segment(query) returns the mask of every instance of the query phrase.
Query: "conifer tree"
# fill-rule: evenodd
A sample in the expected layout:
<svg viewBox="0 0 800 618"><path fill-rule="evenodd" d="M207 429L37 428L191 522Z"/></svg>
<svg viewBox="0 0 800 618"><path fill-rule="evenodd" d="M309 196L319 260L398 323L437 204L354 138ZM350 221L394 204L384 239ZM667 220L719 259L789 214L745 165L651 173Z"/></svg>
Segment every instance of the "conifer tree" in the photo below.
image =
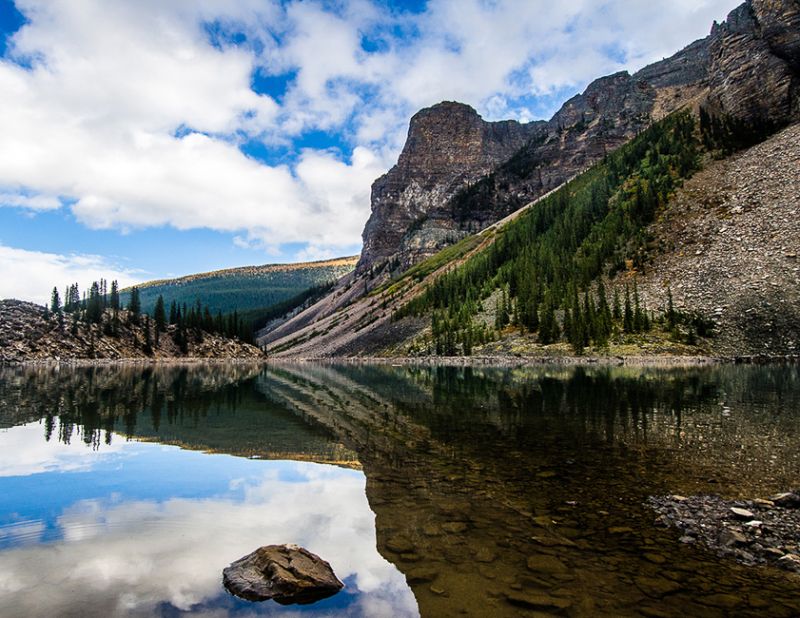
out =
<svg viewBox="0 0 800 618"><path fill-rule="evenodd" d="M160 334L166 331L166 316L163 298L163 296L159 295L156 301L153 314L155 332L154 336L155 346L158 349L160 341Z"/></svg>
<svg viewBox="0 0 800 618"><path fill-rule="evenodd" d="M671 288L668 287L667 290L667 324L670 331L674 331L676 326L676 315L674 307L673 298Z"/></svg>
<svg viewBox="0 0 800 618"><path fill-rule="evenodd" d="M143 320L144 338L144 342L143 351L147 356L151 356L153 353L153 343L150 325L150 320L149 316L145 315Z"/></svg>
<svg viewBox="0 0 800 618"><path fill-rule="evenodd" d="M140 296L138 287L134 286L131 289L130 297L128 306L129 316L129 321L134 324L138 325L140 320L141 306Z"/></svg>
<svg viewBox="0 0 800 618"><path fill-rule="evenodd" d="M645 331L645 321L638 292L638 286L636 282L634 282L634 309L633 328L636 333Z"/></svg>
<svg viewBox="0 0 800 618"><path fill-rule="evenodd" d="M543 304L541 314L539 332L539 340L543 345L547 345L558 340L560 334L560 330L555 315L553 304L551 300L547 299Z"/></svg>
<svg viewBox="0 0 800 618"><path fill-rule="evenodd" d="M634 313L631 304L630 293L628 285L626 283L625 292L625 302L623 324L623 332L630 333L634 332Z"/></svg>
<svg viewBox="0 0 800 618"><path fill-rule="evenodd" d="M595 338L597 345L602 347L607 345L612 329L612 319L611 310L608 303L605 286L602 279L599 280L597 293L598 299L597 322L597 330Z"/></svg>
<svg viewBox="0 0 800 618"><path fill-rule="evenodd" d="M506 292L504 287L497 302L496 307L495 326L498 330L502 330L509 322L509 318Z"/></svg>
<svg viewBox="0 0 800 618"><path fill-rule="evenodd" d="M61 310L61 302L57 287L54 287L51 294L50 309L51 313L55 315L60 314Z"/></svg>
<svg viewBox="0 0 800 618"><path fill-rule="evenodd" d="M86 322L93 324L98 324L102 321L103 309L101 293L101 284L95 280L90 287L88 297L85 303L86 317Z"/></svg>
<svg viewBox="0 0 800 618"><path fill-rule="evenodd" d="M110 305L112 312L112 323L111 330L113 336L118 336L119 332L119 317L120 303L119 288L117 280L113 280L111 284L110 301Z"/></svg>

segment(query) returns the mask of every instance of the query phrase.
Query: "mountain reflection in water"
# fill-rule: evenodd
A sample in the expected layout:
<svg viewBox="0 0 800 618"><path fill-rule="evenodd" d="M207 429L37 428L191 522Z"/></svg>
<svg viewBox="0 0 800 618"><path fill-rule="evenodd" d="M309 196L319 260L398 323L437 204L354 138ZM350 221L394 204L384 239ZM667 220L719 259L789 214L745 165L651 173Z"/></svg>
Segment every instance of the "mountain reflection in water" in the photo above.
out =
<svg viewBox="0 0 800 618"><path fill-rule="evenodd" d="M289 614L299 610L270 604L246 605L220 593L219 572L228 562L267 542L299 542L329 560L348 585L346 592L300 611L328 615L527 615L534 611L568 615L797 615L800 611L800 582L771 568L747 568L678 542L675 531L656 528L645 498L660 493L719 493L726 496L762 496L800 484L800 375L797 367L613 368L448 368L302 364L271 367L232 365L152 368L6 369L0 374L0 428L0 486L0 608L23 608L25 615L53 615L60 606L85 616L88 602L101 615L244 612L252 610Z"/></svg>

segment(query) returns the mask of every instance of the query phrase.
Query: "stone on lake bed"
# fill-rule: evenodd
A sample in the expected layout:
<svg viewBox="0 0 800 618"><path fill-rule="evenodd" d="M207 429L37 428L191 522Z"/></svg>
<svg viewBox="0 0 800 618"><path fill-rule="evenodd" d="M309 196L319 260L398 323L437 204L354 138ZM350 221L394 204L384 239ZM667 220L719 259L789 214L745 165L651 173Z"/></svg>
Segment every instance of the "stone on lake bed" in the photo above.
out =
<svg viewBox="0 0 800 618"><path fill-rule="evenodd" d="M528 556L527 563L528 570L539 573L548 574L560 574L567 573L569 569L563 562L556 557L546 554Z"/></svg>
<svg viewBox="0 0 800 618"><path fill-rule="evenodd" d="M573 602L568 599L555 597L544 593L512 590L506 594L506 599L510 604L529 609L550 610L564 610L570 608Z"/></svg>
<svg viewBox="0 0 800 618"><path fill-rule="evenodd" d="M776 506L784 508L800 508L800 492L787 492L776 495L770 498L770 501Z"/></svg>
<svg viewBox="0 0 800 618"><path fill-rule="evenodd" d="M737 507L731 507L730 510L737 518L751 520L755 519L755 515L749 510Z"/></svg>
<svg viewBox="0 0 800 618"><path fill-rule="evenodd" d="M264 546L237 560L223 570L223 584L232 595L251 601L261 601L272 599L281 604L309 604L334 595L345 586L335 575L329 563L305 549L293 544Z"/></svg>

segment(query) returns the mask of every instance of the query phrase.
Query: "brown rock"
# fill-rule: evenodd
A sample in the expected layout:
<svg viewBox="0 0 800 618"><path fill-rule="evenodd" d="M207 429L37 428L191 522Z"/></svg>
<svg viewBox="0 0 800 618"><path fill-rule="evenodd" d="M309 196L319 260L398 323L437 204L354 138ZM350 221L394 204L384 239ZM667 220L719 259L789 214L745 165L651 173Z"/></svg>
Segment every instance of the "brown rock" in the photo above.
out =
<svg viewBox="0 0 800 618"><path fill-rule="evenodd" d="M568 572L568 568L561 560L554 556L544 554L538 555L528 556L527 565L528 570L538 573L547 574L563 574Z"/></svg>
<svg viewBox="0 0 800 618"><path fill-rule="evenodd" d="M344 585L335 575L329 563L305 549L294 545L271 545L261 547L252 553L239 559L223 570L223 584L230 593L250 601L261 601L272 599L281 604L309 604L333 595L340 591Z"/></svg>
<svg viewBox="0 0 800 618"><path fill-rule="evenodd" d="M510 604L526 608L546 610L561 610L568 609L572 604L571 600L556 597L542 593L512 590L506 594L506 599Z"/></svg>

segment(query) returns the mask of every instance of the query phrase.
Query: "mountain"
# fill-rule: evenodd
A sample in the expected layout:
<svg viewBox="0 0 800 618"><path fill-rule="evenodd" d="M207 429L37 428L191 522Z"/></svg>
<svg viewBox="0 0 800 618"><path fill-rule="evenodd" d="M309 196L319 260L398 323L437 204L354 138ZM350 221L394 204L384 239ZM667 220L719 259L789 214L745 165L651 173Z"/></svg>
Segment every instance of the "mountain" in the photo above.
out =
<svg viewBox="0 0 800 618"><path fill-rule="evenodd" d="M138 285L143 311L151 313L159 294L163 296L167 308L173 300L178 304L193 305L198 299L214 313L220 311L224 314L237 310L240 314L253 310L261 310L291 299L312 288L326 284L339 279L355 267L357 257L344 257L324 261L290 264L275 264L234 268L190 275L174 279L152 281ZM122 291L123 304L128 302L130 289Z"/></svg>
<svg viewBox="0 0 800 618"><path fill-rule="evenodd" d="M789 354L795 350L796 275L779 259L761 265L762 279L749 279L750 265L742 262L740 271L729 264L724 293L711 285L702 300L691 288L707 282L714 264L726 261L724 246L717 245L711 261L703 252L687 256L682 244L689 233L659 224L662 214L679 223L684 214L712 204L719 219L695 217L693 235L704 238L727 216L730 239L754 238L753 218L791 220L799 193L786 193L789 211L783 213L773 201L760 200L758 213L739 219L735 204L724 210L729 195L750 195L758 175L785 183L788 174L779 157L762 158L759 150L740 152L800 119L800 4L795 0L750 0L731 12L725 22L713 25L710 36L633 75L619 73L596 80L584 92L567 102L551 120L526 124L485 122L470 107L446 101L412 117L408 138L397 165L373 184L372 214L364 230L364 248L355 273L345 276L326 298L260 337L275 355L293 356L443 353L432 341L447 336L450 353L463 353L479 338L479 352L504 354L531 353L530 341L542 343L538 319L543 316L565 332L575 314L601 301L598 285L636 301L637 317L636 336L620 337L619 354L649 350L662 353ZM759 230L750 255L761 249L791 259L791 225ZM500 301L506 314L535 306L528 330L514 335L497 316ZM799 147L791 128L774 136L764 147L794 157ZM700 170L709 190L700 205L680 186ZM656 275L674 257L684 272L691 270L694 283ZM669 336L642 334L658 308L661 322L669 311ZM758 343L758 333L775 331L777 310L789 327L766 348ZM751 337L736 337L735 311L749 307ZM747 173L727 174L719 160L735 166L742 156ZM725 296L725 307L713 307L715 295ZM744 292L759 297L758 313ZM733 186L712 183L721 173ZM533 282L520 296L519 283ZM533 269L524 277L519 268ZM713 330L718 338L705 341Z"/></svg>
<svg viewBox="0 0 800 618"><path fill-rule="evenodd" d="M396 166L372 185L372 214L363 232L364 248L358 267L359 271L387 269L395 272L427 258L439 249L502 218L584 170L633 137L651 123L684 106L702 103L715 113L752 123L784 124L798 115L800 84L797 77L800 32L798 3L793 0L753 0L734 10L723 24L715 24L708 38L693 43L670 58L647 67L633 75L623 72L601 78L564 104L550 121L521 124L511 121L489 124L468 106L448 102L420 111L411 119L407 141Z"/></svg>

